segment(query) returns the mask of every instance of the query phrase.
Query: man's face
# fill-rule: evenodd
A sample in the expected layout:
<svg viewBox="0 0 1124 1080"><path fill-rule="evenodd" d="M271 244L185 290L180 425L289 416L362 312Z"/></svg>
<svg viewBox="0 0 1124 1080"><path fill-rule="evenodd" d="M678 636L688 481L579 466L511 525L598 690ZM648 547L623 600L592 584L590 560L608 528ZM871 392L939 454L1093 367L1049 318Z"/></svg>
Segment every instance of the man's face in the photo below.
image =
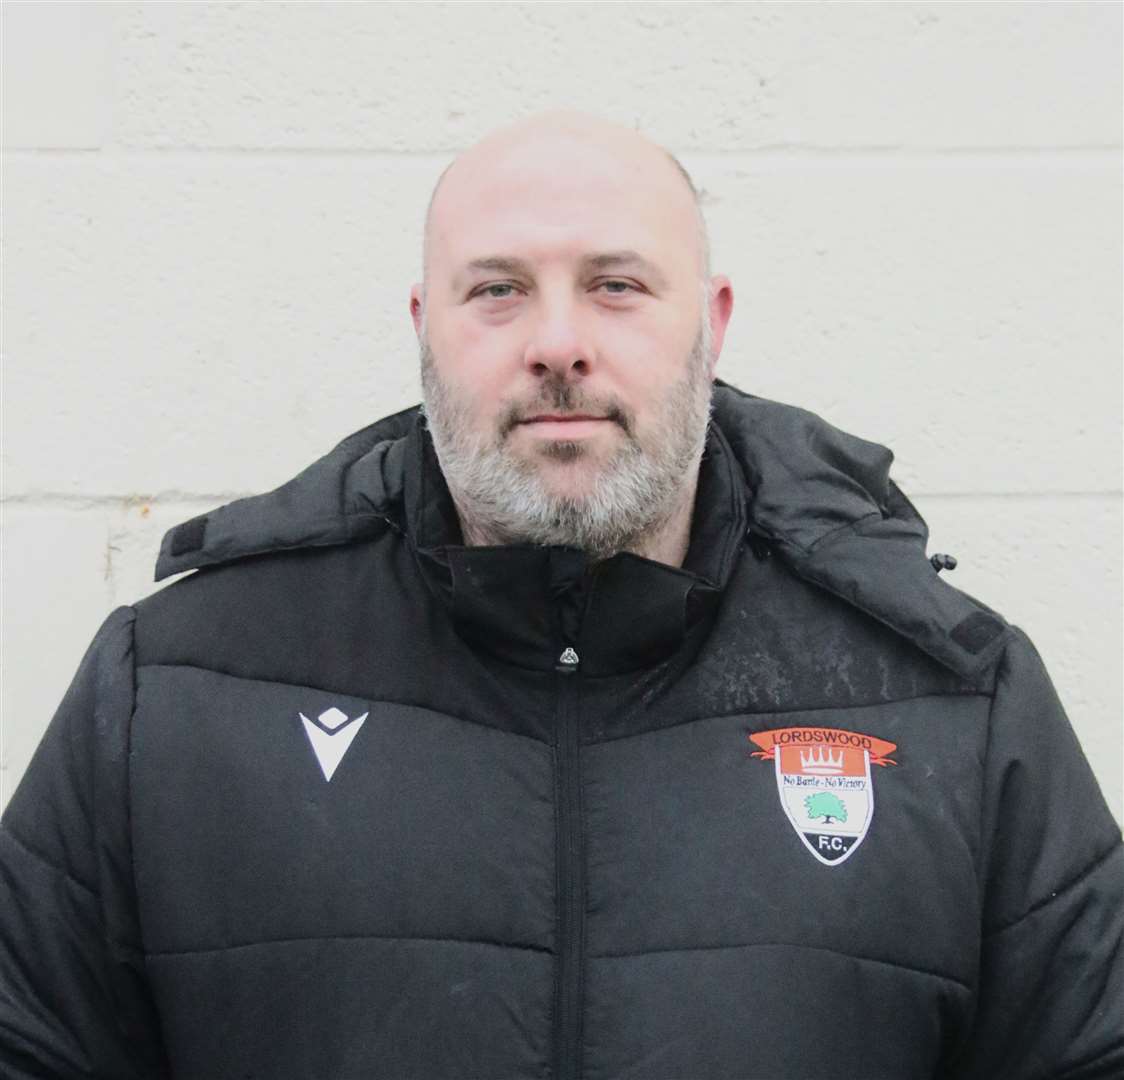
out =
<svg viewBox="0 0 1124 1080"><path fill-rule="evenodd" d="M435 204L430 236L429 284L419 325L423 390L429 425L444 472L461 511L496 539L574 545L605 555L663 523L691 492L705 437L713 367L707 294L690 193L668 162L603 152L571 140L554 138L515 145L448 176Z"/></svg>

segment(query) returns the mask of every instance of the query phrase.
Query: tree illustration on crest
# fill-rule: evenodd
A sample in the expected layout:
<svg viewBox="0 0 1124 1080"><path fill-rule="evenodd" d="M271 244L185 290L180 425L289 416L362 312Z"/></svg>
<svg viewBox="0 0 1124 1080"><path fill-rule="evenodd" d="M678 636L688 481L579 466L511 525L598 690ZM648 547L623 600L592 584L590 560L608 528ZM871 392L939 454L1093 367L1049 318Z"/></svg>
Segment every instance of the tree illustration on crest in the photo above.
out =
<svg viewBox="0 0 1124 1080"><path fill-rule="evenodd" d="M823 824L831 824L834 818L841 822L847 822L847 810L842 800L834 792L816 792L804 799L809 819L824 818Z"/></svg>

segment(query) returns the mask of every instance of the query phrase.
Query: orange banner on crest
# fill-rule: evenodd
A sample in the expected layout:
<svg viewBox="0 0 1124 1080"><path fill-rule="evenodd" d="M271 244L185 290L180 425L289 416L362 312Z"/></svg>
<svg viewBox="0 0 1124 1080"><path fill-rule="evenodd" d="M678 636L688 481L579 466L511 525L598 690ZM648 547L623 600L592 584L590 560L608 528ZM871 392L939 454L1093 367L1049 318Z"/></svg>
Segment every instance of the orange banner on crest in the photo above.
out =
<svg viewBox="0 0 1124 1080"><path fill-rule="evenodd" d="M839 729L808 727L791 727L750 734L749 739L761 749L752 753L753 757L769 760L775 759L778 748L791 747L807 748L816 747L838 748L869 751L871 763L884 766L898 764L888 756L897 749L897 744L871 736Z"/></svg>

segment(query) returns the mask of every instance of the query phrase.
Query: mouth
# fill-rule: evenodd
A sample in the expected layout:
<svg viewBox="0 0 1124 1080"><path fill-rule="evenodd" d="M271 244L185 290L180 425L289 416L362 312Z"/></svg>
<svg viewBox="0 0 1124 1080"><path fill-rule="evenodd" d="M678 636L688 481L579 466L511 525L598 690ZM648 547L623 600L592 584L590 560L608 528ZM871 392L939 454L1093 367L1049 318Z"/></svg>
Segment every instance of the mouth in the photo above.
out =
<svg viewBox="0 0 1124 1080"><path fill-rule="evenodd" d="M611 425L615 422L608 417L589 414L575 414L539 414L523 420L517 425L540 437L559 439L577 439L592 436L604 430L607 425Z"/></svg>

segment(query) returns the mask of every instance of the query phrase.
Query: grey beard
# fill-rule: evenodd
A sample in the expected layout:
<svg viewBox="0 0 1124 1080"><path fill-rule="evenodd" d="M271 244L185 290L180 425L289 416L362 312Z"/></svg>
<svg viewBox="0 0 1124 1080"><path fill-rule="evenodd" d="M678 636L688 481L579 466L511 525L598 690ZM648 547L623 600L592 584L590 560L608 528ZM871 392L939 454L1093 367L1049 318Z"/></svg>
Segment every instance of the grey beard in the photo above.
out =
<svg viewBox="0 0 1124 1080"><path fill-rule="evenodd" d="M441 468L465 528L466 543L525 543L576 547L601 560L624 550L637 550L666 524L692 489L705 444L713 387L707 373L709 342L704 318L682 378L666 391L652 426L651 445L641 445L631 413L611 402L597 410L618 422L626 435L621 447L603 467L587 494L577 497L553 494L544 484L535 463L510 454L506 440L521 415L527 416L527 404L520 415L514 406L502 411L497 433L491 439L472 433L465 407L439 378L424 329L421 348L421 374L425 415ZM581 391L562 377L550 376L543 378L538 406L551 411L583 411ZM562 461L578 459L586 450L579 441L548 443L541 453Z"/></svg>

